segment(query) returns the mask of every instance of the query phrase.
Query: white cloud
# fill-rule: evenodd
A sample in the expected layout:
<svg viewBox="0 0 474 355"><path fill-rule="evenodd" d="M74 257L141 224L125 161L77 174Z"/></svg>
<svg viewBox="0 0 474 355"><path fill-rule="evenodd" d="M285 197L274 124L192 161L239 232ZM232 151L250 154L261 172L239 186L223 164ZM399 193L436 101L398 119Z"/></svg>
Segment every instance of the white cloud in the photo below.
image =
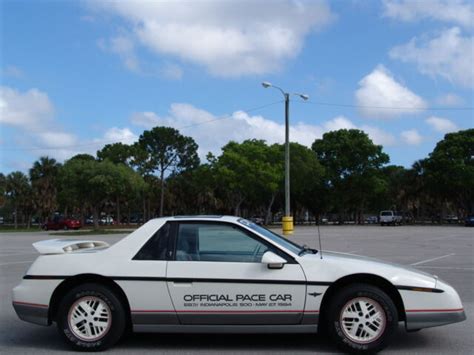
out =
<svg viewBox="0 0 474 355"><path fill-rule="evenodd" d="M473 66L474 58L474 36L462 36L461 31L457 26L440 32L436 37L430 38L424 37L420 38L414 37L406 44L392 48L389 53L390 57L404 62L416 64L420 72L431 77L442 77L456 84L466 87L474 87L474 70Z"/></svg>
<svg viewBox="0 0 474 355"><path fill-rule="evenodd" d="M173 103L167 115L161 116L152 112L134 113L130 119L133 124L148 129L160 125L173 127L177 129L183 134L193 137L199 145L199 153L202 158L210 151L217 155L220 154L220 148L232 140L239 142L251 138L263 139L271 143L284 143L284 125L268 119L259 115L250 115L243 111L236 111L232 115L219 117L209 112L184 103ZM338 116L319 125L314 125L301 122L296 122L290 126L290 140L310 147L315 139L322 137L323 133L331 130L346 129L360 129L366 131L376 144L391 145L395 143L395 139L391 134L373 126L364 126L358 127L346 117Z"/></svg>
<svg viewBox="0 0 474 355"><path fill-rule="evenodd" d="M397 141L393 134L387 132L382 129L372 126L364 125L359 128L360 129L367 133L371 139L375 144L386 146L390 146L395 145Z"/></svg>
<svg viewBox="0 0 474 355"><path fill-rule="evenodd" d="M138 140L138 136L135 134L128 128L127 127L123 128L112 127L105 132L103 139L103 141L117 142L120 142L124 144L132 144Z"/></svg>
<svg viewBox="0 0 474 355"><path fill-rule="evenodd" d="M459 130L455 123L448 119L434 116L431 116L425 120L426 123L431 126L431 128L438 132L442 133L446 133L453 132Z"/></svg>
<svg viewBox="0 0 474 355"><path fill-rule="evenodd" d="M405 86L395 80L392 74L382 65L378 65L373 71L362 79L359 83L359 89L356 90L355 95L357 104L361 106L360 111L365 117L380 118L389 118L404 114L411 114L425 109L427 105L423 99L414 93Z"/></svg>
<svg viewBox="0 0 474 355"><path fill-rule="evenodd" d="M78 143L77 137L71 134L63 132L49 131L44 132L40 132L36 134L39 142L44 146L52 148L66 148L70 146L74 145Z"/></svg>
<svg viewBox="0 0 474 355"><path fill-rule="evenodd" d="M37 89L31 89L23 93L11 88L4 86L0 86L0 123L12 126L23 128L27 130L38 129L43 125L52 121L54 112L54 108L47 94Z"/></svg>
<svg viewBox="0 0 474 355"><path fill-rule="evenodd" d="M307 35L328 25L335 18L325 0L306 2L281 0L270 3L263 0L249 2L229 1L206 1L197 3L183 2L141 1L111 1L92 3L91 7L97 10L115 14L124 19L134 37L135 41L159 55L169 56L203 66L213 75L227 77L274 72L280 68L286 60L296 57L303 46L304 39Z"/></svg>
<svg viewBox="0 0 474 355"><path fill-rule="evenodd" d="M416 129L412 129L410 130L402 131L401 133L401 137L403 141L407 144L412 145L419 145L423 140L423 138Z"/></svg>
<svg viewBox="0 0 474 355"><path fill-rule="evenodd" d="M54 106L46 93L36 89L32 89L22 92L9 87L0 87L0 123L13 127L17 134L14 133L14 140L26 149L39 157L41 155L49 155L61 160L71 156L78 149L73 146L78 144L78 138L74 135L63 131L54 118Z"/></svg>
<svg viewBox="0 0 474 355"><path fill-rule="evenodd" d="M356 127L351 121L343 116L338 116L333 119L328 121L324 123L324 127L329 131L333 131L341 129L355 129Z"/></svg>
<svg viewBox="0 0 474 355"><path fill-rule="evenodd" d="M121 35L121 36L112 37L110 40L100 39L96 42L100 49L111 52L116 54L120 57L122 61L124 66L129 70L136 73L141 73L141 69L139 61L135 52L135 45L133 41L129 37Z"/></svg>
<svg viewBox="0 0 474 355"><path fill-rule="evenodd" d="M464 27L471 28L474 26L474 7L472 2L461 0L401 0L383 0L384 11L383 14L384 16L407 22L416 22L424 19L428 19L457 24Z"/></svg>
<svg viewBox="0 0 474 355"><path fill-rule="evenodd" d="M132 124L143 127L147 128L151 128L160 125L161 120L160 119L154 112L142 112L138 113L134 113L131 117L130 120Z"/></svg>
<svg viewBox="0 0 474 355"><path fill-rule="evenodd" d="M447 93L447 94L439 96L440 97L436 98L436 102L438 105L447 106L459 106L463 104L464 100L459 96L455 94L451 93Z"/></svg>

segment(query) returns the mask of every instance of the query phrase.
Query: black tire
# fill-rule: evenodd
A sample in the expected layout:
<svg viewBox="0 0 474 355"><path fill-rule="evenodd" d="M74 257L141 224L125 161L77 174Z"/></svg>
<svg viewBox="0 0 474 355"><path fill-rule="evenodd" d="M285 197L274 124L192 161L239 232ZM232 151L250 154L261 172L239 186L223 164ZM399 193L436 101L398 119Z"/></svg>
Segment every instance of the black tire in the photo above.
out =
<svg viewBox="0 0 474 355"><path fill-rule="evenodd" d="M126 328L126 317L123 305L118 297L108 288L99 284L87 283L76 287L67 293L63 298L59 306L57 320L57 326L59 332L65 340L73 349L81 351L99 351L104 350L114 345L122 336ZM97 339L92 340L82 339L77 335L77 330L71 329L68 319L74 305L82 299L92 297L95 299L99 299L107 305L110 312L110 323L103 334Z"/></svg>
<svg viewBox="0 0 474 355"><path fill-rule="evenodd" d="M330 336L342 351L353 353L362 354L370 354L378 352L388 345L398 326L398 316L396 307L390 297L380 289L371 285L365 284L352 284L338 291L328 308L327 319L327 329ZM381 331L373 340L359 341L350 338L347 332L348 326L343 324L341 320L343 311L351 301L358 298L365 299L376 305L385 319L385 324L379 323L384 326ZM359 324L358 327L363 328L364 324L357 318L353 324ZM363 334L363 329L356 331L356 334ZM366 327L370 322L365 322ZM358 317L362 314L358 312Z"/></svg>
<svg viewBox="0 0 474 355"><path fill-rule="evenodd" d="M66 231L69 229L67 225L64 225L63 229Z"/></svg>

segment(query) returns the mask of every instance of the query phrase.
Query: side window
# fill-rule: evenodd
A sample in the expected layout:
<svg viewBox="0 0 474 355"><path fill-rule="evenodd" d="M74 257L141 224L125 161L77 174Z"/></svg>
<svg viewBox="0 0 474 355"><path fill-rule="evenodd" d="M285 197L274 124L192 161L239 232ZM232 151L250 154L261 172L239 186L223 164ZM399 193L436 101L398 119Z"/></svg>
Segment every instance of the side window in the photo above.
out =
<svg viewBox="0 0 474 355"><path fill-rule="evenodd" d="M260 262L263 254L270 248L267 245L253 238L238 228L228 224L183 223L179 225L176 246L176 260L185 261L203 261L226 262Z"/></svg>
<svg viewBox="0 0 474 355"><path fill-rule="evenodd" d="M134 260L166 260L166 253L167 249L169 232L170 228L170 224L166 223L147 241L133 259Z"/></svg>

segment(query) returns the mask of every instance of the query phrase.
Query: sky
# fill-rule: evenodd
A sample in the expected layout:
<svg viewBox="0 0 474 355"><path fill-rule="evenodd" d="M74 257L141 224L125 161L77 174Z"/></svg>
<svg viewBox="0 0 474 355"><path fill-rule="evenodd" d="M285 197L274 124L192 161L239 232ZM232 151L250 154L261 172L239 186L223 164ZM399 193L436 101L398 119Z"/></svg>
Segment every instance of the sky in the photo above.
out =
<svg viewBox="0 0 474 355"><path fill-rule="evenodd" d="M274 88L263 88L261 82L267 81L289 93L310 95L308 102L292 94L290 105L290 140L309 146L326 132L343 128L360 128L391 157L391 163L407 167L428 155L445 134L474 127L474 2L465 0L303 1L266 0L216 1L25 1L0 0L0 172L27 171L40 156L50 156L61 162L79 153L93 154L107 143L134 143L144 130L160 125L173 127L196 140L202 160L209 151L217 155L228 140L263 139L270 143L284 143L284 96Z"/></svg>

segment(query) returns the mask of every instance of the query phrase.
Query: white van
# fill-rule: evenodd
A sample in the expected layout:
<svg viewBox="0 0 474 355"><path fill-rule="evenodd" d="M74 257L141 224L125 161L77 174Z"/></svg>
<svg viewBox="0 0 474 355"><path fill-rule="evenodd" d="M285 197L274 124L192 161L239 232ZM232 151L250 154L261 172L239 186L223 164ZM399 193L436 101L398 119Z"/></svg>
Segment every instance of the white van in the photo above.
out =
<svg viewBox="0 0 474 355"><path fill-rule="evenodd" d="M381 211L380 214L380 218L379 218L381 226L388 225L401 225L402 221L402 217L400 213L395 211L389 210L385 210L387 211Z"/></svg>

